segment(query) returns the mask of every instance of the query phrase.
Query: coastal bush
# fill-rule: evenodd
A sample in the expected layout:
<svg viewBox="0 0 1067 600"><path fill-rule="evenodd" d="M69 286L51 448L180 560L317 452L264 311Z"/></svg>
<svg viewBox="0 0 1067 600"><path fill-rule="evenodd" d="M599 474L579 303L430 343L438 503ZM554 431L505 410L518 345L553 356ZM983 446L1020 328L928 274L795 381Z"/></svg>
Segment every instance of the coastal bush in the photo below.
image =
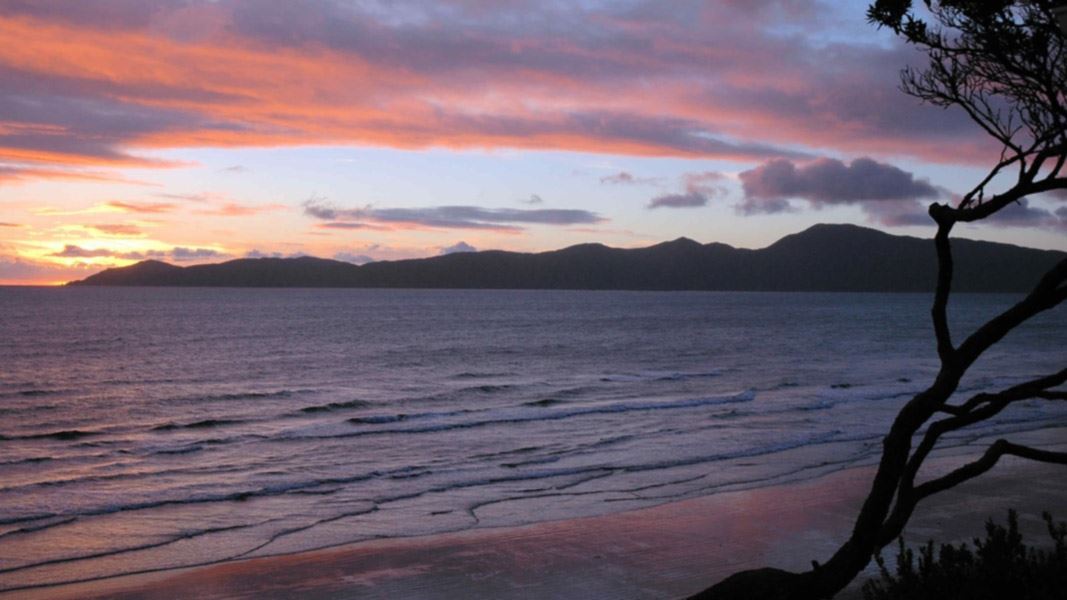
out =
<svg viewBox="0 0 1067 600"><path fill-rule="evenodd" d="M985 525L986 535L984 539L975 538L973 551L966 542L959 545L943 544L936 550L932 539L916 551L906 546L900 537L895 572L891 572L880 553L875 555L881 578L869 580L862 588L864 600L997 600L1010 598L1014 600L1050 600L1067 598L1067 522L1055 523L1049 513L1042 514L1053 543L1051 549L1041 549L1026 545L1019 530L1017 512L1010 510L1006 528L989 520Z"/></svg>

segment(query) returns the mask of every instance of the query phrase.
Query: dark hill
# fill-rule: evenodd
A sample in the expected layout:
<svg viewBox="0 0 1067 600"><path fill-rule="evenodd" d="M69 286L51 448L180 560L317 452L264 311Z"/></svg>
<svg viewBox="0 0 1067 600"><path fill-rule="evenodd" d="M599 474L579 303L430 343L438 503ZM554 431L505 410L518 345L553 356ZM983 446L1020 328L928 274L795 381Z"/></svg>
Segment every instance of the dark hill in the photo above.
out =
<svg viewBox="0 0 1067 600"><path fill-rule="evenodd" d="M337 261L309 257L246 259L181 268L156 261L146 261L126 267L109 269L68 285L154 286L313 287L580 289L811 291L870 291L915 292L932 290L937 268L932 241L895 235L852 225L817 225L759 250L739 249L717 243L703 245L685 238L638 249L617 249L598 244L586 244L535 254L495 251L456 254L422 259L377 262L359 266ZM1003 292L1028 290L1050 266L1067 256L1064 252L1044 251L1003 244L958 239L953 242L956 264L956 291Z"/></svg>

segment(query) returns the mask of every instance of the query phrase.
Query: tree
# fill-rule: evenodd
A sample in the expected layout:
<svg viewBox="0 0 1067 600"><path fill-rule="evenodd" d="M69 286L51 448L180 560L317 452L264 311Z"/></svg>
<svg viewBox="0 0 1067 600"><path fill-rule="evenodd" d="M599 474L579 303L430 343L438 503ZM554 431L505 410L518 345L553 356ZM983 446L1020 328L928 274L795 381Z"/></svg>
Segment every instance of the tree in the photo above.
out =
<svg viewBox="0 0 1067 600"><path fill-rule="evenodd" d="M982 220L1034 194L1067 189L1067 37L1055 18L1063 3L1050 0L926 0L917 11L910 0L878 0L867 9L870 22L888 28L925 53L930 62L923 70L905 69L902 74L902 91L936 105L961 109L1002 147L998 161L978 184L954 205L933 203L927 211L938 227L934 240L939 270L931 313L940 370L931 384L902 407L883 440L883 452L870 489L849 537L827 562L801 574L768 568L738 573L693 597L697 599L758 598L816 599L834 596L868 565L874 553L898 537L920 501L990 470L1004 454L1045 462L1067 464L1067 454L1028 447L1000 438L980 456L948 474L916 484L921 467L943 435L993 417L1019 401L1031 399L1067 400L1067 392L1057 389L1067 381L1067 368L999 391L980 393L962 402L951 402L962 378L981 355L1016 327L1067 299L1067 259L1050 269L1026 296L955 344L946 315L954 273L950 234L956 224Z"/></svg>

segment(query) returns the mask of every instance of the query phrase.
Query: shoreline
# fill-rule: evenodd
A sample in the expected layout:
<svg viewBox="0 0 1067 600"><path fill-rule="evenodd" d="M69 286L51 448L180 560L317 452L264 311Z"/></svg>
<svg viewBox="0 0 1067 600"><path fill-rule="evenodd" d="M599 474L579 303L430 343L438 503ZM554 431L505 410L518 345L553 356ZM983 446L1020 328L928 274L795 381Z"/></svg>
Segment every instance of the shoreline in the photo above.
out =
<svg viewBox="0 0 1067 600"><path fill-rule="evenodd" d="M425 536L367 541L325 549L10 592L0 598L112 599L235 598L423 598L447 600L473 597L502 598L684 598L741 569L766 566L803 571L814 560L824 561L847 535L870 482L873 466L858 466L797 482L714 494L618 513L513 527L487 528ZM1047 509L1059 520L1067 520L1067 468L1007 458L987 474L927 500L917 510L904 535L908 543L963 541L982 534L984 522L991 516L1003 523L1008 508L1019 509L1021 524L1030 544L1043 542L1040 512ZM932 473L954 467L961 458L949 456L929 461ZM1049 429L1039 436L1054 445L1067 440L1063 429ZM868 577L862 574L839 598L858 597L858 588ZM887 560L896 554L891 546L886 552Z"/></svg>

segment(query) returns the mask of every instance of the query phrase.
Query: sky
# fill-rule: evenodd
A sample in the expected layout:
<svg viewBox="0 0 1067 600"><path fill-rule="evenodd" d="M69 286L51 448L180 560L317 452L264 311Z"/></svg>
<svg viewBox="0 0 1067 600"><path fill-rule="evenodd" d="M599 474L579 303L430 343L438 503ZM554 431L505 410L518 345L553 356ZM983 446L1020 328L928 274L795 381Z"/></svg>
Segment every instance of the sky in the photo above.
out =
<svg viewBox="0 0 1067 600"><path fill-rule="evenodd" d="M359 263L489 249L535 252L588 242L634 248L680 237L758 249L819 222L853 223L905 235L932 236L925 205L953 201L981 179L1000 152L962 112L925 105L898 90L900 68L923 63L923 56L865 21L866 2L801 0L613 1L440 0L435 2L216 0L7 0L0 5L0 252L0 284L55 284L149 258L185 265L247 257L312 255ZM958 227L959 236L1067 251L1067 196L1034 197L986 223Z"/></svg>

